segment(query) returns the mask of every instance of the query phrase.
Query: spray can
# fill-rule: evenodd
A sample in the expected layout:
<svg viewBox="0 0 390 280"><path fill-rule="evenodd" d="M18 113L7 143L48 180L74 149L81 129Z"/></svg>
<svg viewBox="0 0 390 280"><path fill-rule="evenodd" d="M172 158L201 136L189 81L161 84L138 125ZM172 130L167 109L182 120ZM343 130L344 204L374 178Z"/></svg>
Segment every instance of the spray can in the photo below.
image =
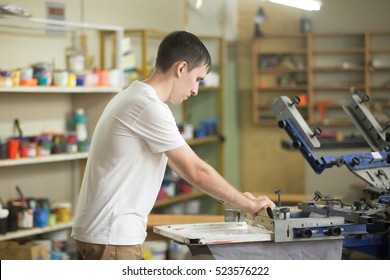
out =
<svg viewBox="0 0 390 280"><path fill-rule="evenodd" d="M84 109L82 108L78 108L74 117L74 126L77 137L77 140L78 152L86 152L87 150L87 139L88 135L87 130L87 120Z"/></svg>

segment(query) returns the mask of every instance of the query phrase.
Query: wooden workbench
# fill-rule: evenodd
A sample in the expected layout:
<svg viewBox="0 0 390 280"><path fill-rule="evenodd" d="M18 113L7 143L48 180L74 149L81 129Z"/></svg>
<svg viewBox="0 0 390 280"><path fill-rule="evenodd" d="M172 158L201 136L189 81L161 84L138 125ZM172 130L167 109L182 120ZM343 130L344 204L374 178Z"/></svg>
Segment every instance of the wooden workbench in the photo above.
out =
<svg viewBox="0 0 390 280"><path fill-rule="evenodd" d="M281 205L284 206L295 206L300 202L309 200L313 200L314 194L309 194L311 195L306 194L292 193L285 193L281 195ZM276 204L278 200L278 196L274 193L253 193L253 195L257 196L261 195L266 196L270 199Z"/></svg>

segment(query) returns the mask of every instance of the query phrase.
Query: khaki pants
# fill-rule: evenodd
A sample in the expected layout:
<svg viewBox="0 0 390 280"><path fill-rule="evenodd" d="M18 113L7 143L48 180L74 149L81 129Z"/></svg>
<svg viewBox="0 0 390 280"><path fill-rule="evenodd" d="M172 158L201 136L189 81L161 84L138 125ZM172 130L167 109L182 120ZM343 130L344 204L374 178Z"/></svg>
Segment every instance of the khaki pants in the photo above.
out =
<svg viewBox="0 0 390 280"><path fill-rule="evenodd" d="M112 245L98 244L88 243L76 240L75 241L76 247L79 252L84 260L144 260L140 246L141 245Z"/></svg>

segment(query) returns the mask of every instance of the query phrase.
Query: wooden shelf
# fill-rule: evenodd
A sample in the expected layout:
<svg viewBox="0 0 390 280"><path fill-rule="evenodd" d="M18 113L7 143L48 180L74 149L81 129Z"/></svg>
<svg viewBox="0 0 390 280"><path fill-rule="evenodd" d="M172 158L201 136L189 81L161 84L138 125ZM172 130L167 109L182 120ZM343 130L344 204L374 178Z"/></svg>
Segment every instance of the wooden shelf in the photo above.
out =
<svg viewBox="0 0 390 280"><path fill-rule="evenodd" d="M313 71L316 72L337 73L338 72L363 72L365 71L365 67L361 66L355 66L353 67L317 67L313 68Z"/></svg>
<svg viewBox="0 0 390 280"><path fill-rule="evenodd" d="M360 37L364 36L364 33L362 32L326 32L320 32L318 33L312 33L311 35L314 37L319 37L317 38L324 37L338 37L342 36L347 37Z"/></svg>
<svg viewBox="0 0 390 280"><path fill-rule="evenodd" d="M306 49L286 49L284 50L274 50L270 51L262 52L262 55L293 55L291 54L300 55L306 55L307 51Z"/></svg>
<svg viewBox="0 0 390 280"><path fill-rule="evenodd" d="M202 192L197 191L193 191L193 192L186 194L178 195L172 198L160 200L155 202L154 209L155 209L164 207L175 204L204 197L206 196L206 194Z"/></svg>
<svg viewBox="0 0 390 280"><path fill-rule="evenodd" d="M305 34L299 33L283 33L279 34L265 34L264 36L260 37L265 40L270 39L285 39L287 38L292 39L296 38L300 39L301 38L305 38L306 36Z"/></svg>
<svg viewBox="0 0 390 280"><path fill-rule="evenodd" d="M390 67L378 67L373 69L371 68L370 67L370 72L374 73L375 72L386 72L390 71Z"/></svg>
<svg viewBox="0 0 390 280"><path fill-rule="evenodd" d="M77 153L73 154L56 154L48 156L41 157L27 158L14 159L0 160L0 167L20 166L24 165L37 164L49 163L65 161L71 161L75 160L86 159L88 155L88 153Z"/></svg>
<svg viewBox="0 0 390 280"><path fill-rule="evenodd" d="M199 87L199 91L206 92L206 91L209 92L209 91L212 92L216 92L222 89L220 88L222 87L216 86L201 86L203 87Z"/></svg>
<svg viewBox="0 0 390 280"><path fill-rule="evenodd" d="M265 104L279 95L285 95L291 97L303 90L307 98L307 105L305 112L309 125L316 124L318 109L316 105L319 100L326 98L336 103L345 102L346 95L350 95L351 88L361 90L373 100L378 99L378 103L383 104L385 95L390 94L390 85L385 84L386 80L385 76L390 70L390 66L384 66L374 70L371 66L372 61L376 59L381 63L390 59L390 49L388 45L390 41L390 32L336 32L310 33L297 35L285 34L268 35L255 40L252 45L253 101L253 120L255 124L268 126L273 125L274 121L270 119L271 111ZM299 71L297 69L265 68L277 65L283 55L290 55L292 62L304 64L306 68ZM353 126L353 123L347 120L339 119L337 114L327 114L327 120L321 125L328 126ZM275 86L281 83L281 78L283 83L300 82L305 80L306 86L289 87ZM340 109L330 105L329 109L334 111ZM274 60L269 60L269 55L275 55ZM284 46L291 46L292 52ZM302 75L306 75L305 79L301 79ZM303 60L301 55L306 56ZM270 85L269 87L260 85Z"/></svg>
<svg viewBox="0 0 390 280"><path fill-rule="evenodd" d="M34 87L0 87L0 93L54 93L52 94L59 93L111 93L115 93L121 90L120 88L104 87L65 87L39 86Z"/></svg>
<svg viewBox="0 0 390 280"><path fill-rule="evenodd" d="M346 93L346 94L350 94L350 90L352 87L356 89L364 89L364 85L360 84L351 84L347 85L330 85L326 86L324 85L320 86L317 86L313 89L316 91L342 91Z"/></svg>
<svg viewBox="0 0 390 280"><path fill-rule="evenodd" d="M380 49L373 49L369 51L372 53L382 53L387 54L385 53L390 53L390 48L382 48Z"/></svg>
<svg viewBox="0 0 390 280"><path fill-rule="evenodd" d="M30 158L8 159L4 160L0 160L0 167L18 166L23 165L36 164L49 163L65 161L70 161L74 160L87 159L89 153L85 152L86 153L58 154L54 154L47 156ZM196 138L185 141L191 146L200 145L214 142L218 142L221 140L217 134L212 136L208 136L203 138Z"/></svg>
<svg viewBox="0 0 390 280"><path fill-rule="evenodd" d="M281 204L284 205L293 206L291 205L296 205L301 202L305 201L309 201L313 199L314 195L303 194L297 193L286 193L282 195L281 194L280 200L281 198ZM274 193L255 193L252 195L256 196L263 195L261 196L266 196L276 204L278 200L278 195Z"/></svg>
<svg viewBox="0 0 390 280"><path fill-rule="evenodd" d="M71 220L70 222L58 223L55 225L41 228L21 229L17 231L13 232L9 232L5 234L0 234L0 241L4 241L9 240L22 238L41 234L51 232L67 229L71 228L72 224Z"/></svg>
<svg viewBox="0 0 390 280"><path fill-rule="evenodd" d="M306 86L276 86L274 87L257 87L257 90L275 92L282 92L299 91L305 91L309 88Z"/></svg>
<svg viewBox="0 0 390 280"><path fill-rule="evenodd" d="M315 55L322 54L327 54L331 55L336 54L363 54L365 53L365 49L363 48L341 48L339 49L318 49L314 51L313 50L313 54L317 54Z"/></svg>
<svg viewBox="0 0 390 280"><path fill-rule="evenodd" d="M205 144L214 142L218 142L220 141L220 137L217 135L212 135L214 136L209 136L202 138L196 138L185 141L189 144L188 145L192 146Z"/></svg>
<svg viewBox="0 0 390 280"><path fill-rule="evenodd" d="M269 67L271 68L261 68L258 70L258 74L270 74L287 73L307 73L307 69L291 68L287 68L277 67L273 68Z"/></svg>
<svg viewBox="0 0 390 280"><path fill-rule="evenodd" d="M390 90L390 85L382 85L384 86L378 85L374 85L376 86L371 86L370 89L373 90Z"/></svg>

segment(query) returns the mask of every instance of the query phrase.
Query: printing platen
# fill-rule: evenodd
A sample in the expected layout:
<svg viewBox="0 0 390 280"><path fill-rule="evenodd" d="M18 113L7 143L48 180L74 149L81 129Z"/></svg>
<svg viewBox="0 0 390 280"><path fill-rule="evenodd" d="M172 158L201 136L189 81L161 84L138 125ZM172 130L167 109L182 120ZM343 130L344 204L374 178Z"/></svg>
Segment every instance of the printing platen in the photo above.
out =
<svg viewBox="0 0 390 280"><path fill-rule="evenodd" d="M273 240L273 232L261 227L248 225L246 222L223 222L219 223L186 224L163 226L154 226L154 232L174 240L179 243L190 245L198 245L217 244L234 243L268 241Z"/></svg>

